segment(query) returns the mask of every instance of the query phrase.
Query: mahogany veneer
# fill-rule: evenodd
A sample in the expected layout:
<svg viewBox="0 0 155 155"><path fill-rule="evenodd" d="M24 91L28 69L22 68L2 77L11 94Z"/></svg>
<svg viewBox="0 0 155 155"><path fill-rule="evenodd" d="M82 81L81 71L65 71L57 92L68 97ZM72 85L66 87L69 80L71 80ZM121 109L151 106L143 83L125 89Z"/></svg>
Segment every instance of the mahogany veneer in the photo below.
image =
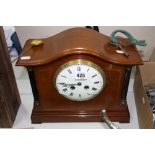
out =
<svg viewBox="0 0 155 155"><path fill-rule="evenodd" d="M126 101L126 99L130 75L132 66L139 65L143 63L141 59L135 46L130 44L130 42L126 39L120 38L119 40L123 43L124 47L129 53L129 57L128 58L121 54L116 53L116 46L109 44L109 37L99 33L93 30L84 28L73 28L60 33L52 37L42 39L43 43L42 45L36 46L31 47L31 41L33 40L28 40L26 43L21 56L31 56L31 60L22 60L19 58L16 64L18 66L25 66L27 67L34 97L34 106L31 118L33 123L52 122L80 122L101 121L101 110L106 109L108 115L112 121L123 122L129 122L130 117ZM56 90L54 81L54 77L56 72L61 65L71 60L75 60L77 59L82 59L91 61L98 65L104 71L106 76L107 82L105 87L100 94L91 100L78 102L67 99L60 95Z"/></svg>

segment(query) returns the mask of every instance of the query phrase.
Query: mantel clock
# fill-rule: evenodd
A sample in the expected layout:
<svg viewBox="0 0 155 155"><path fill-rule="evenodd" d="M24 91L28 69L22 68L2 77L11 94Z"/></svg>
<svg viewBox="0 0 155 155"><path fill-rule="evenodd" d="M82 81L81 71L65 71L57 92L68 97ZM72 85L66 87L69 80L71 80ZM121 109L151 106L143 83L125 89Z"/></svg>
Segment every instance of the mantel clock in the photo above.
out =
<svg viewBox="0 0 155 155"><path fill-rule="evenodd" d="M39 40L28 40L25 45L23 51L16 64L18 66L24 66L27 68L34 98L34 105L31 117L32 123L53 122L91 122L102 121L101 115L101 111L105 109L109 118L113 121L118 122L129 122L130 118L126 99L127 95L129 80L132 67L136 65L141 65L143 63L135 45L131 43L130 39L119 37L113 38L117 41L111 39L111 37L102 34L91 29L81 28L73 28L64 31L54 36Z"/></svg>

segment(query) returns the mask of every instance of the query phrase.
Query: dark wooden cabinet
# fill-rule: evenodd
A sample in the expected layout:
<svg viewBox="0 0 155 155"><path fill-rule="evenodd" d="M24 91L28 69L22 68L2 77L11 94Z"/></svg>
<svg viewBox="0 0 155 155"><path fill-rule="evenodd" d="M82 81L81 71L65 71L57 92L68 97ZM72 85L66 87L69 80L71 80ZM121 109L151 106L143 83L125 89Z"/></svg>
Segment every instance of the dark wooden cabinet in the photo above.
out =
<svg viewBox="0 0 155 155"><path fill-rule="evenodd" d="M20 104L21 103L18 90L17 87L13 70L12 66L7 49L4 33L2 27L0 27L0 127L7 128L8 128L12 127Z"/></svg>
<svg viewBox="0 0 155 155"><path fill-rule="evenodd" d="M33 46L32 43L33 40L28 40L25 45L23 52L21 56L18 60L16 65L21 66L26 66L28 70L34 97L34 106L31 117L33 123L50 122L79 122L102 121L101 117L101 113L102 109L106 109L107 113L109 117L112 121L123 122L129 122L130 118L127 104L126 97L128 89L128 85L132 66L142 64L142 61L135 46L130 44L130 42L126 39L120 38L121 42L125 45L124 48L128 51L129 55L128 58L121 54L116 53L116 46L109 44L110 38L93 30L84 28L74 28L65 31L54 36L42 40L43 43L37 46ZM86 60L95 64L100 67L102 71L104 71L106 78L106 84L103 90L95 97L89 100L79 102L72 100L66 98L57 91L55 77L57 72L61 67L64 64L71 61L80 60Z"/></svg>

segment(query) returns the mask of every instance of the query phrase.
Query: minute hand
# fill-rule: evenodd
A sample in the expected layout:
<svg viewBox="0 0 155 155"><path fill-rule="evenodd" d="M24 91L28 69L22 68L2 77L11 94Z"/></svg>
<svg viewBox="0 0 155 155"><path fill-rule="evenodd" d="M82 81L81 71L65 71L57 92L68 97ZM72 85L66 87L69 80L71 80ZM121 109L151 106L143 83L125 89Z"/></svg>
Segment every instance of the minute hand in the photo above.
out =
<svg viewBox="0 0 155 155"><path fill-rule="evenodd" d="M73 86L71 85L76 85L81 86L82 85L81 82L76 83L78 84L66 84L70 86L70 85Z"/></svg>

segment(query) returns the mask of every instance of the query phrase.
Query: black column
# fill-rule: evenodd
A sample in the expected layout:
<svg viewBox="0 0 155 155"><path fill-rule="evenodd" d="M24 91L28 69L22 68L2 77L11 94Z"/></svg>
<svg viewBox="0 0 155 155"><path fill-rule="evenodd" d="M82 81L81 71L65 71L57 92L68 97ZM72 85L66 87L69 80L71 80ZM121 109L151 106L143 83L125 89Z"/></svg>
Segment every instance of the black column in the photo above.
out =
<svg viewBox="0 0 155 155"><path fill-rule="evenodd" d="M127 100L128 87L129 85L130 78L132 67L133 66L129 66L127 67L126 68L124 78L124 80L122 92L122 101L121 99L122 104L125 104Z"/></svg>
<svg viewBox="0 0 155 155"><path fill-rule="evenodd" d="M37 90L35 78L33 69L31 68L27 68L30 81L31 86L34 99L34 104L37 105L40 103L37 101L39 101L38 90Z"/></svg>

